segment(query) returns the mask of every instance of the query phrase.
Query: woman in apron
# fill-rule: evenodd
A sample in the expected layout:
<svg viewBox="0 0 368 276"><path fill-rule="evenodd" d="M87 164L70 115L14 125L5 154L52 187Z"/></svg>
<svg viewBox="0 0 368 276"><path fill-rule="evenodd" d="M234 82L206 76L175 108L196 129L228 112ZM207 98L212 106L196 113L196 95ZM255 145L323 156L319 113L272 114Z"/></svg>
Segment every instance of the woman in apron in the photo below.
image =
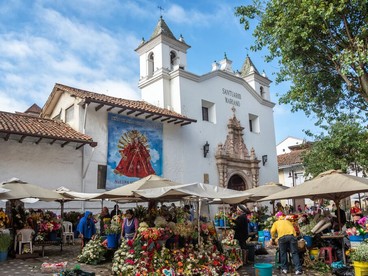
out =
<svg viewBox="0 0 368 276"><path fill-rule="evenodd" d="M125 218L122 225L122 238L126 239L127 240L134 240L136 236L136 235L139 225L138 219L134 217L134 213L132 209L128 209L125 214Z"/></svg>

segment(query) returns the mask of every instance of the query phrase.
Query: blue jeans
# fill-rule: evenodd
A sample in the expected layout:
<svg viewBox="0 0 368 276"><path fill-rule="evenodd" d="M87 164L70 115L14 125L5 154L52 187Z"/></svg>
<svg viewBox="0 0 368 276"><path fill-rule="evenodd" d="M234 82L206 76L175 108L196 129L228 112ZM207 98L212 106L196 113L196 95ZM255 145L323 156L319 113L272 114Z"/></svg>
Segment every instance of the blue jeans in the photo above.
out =
<svg viewBox="0 0 368 276"><path fill-rule="evenodd" d="M278 240L280 254L281 268L282 269L288 269L288 263L287 252L289 249L292 255L292 260L296 270L302 271L302 265L301 267L298 251L298 246L297 239L295 236L291 235L287 235L282 237Z"/></svg>

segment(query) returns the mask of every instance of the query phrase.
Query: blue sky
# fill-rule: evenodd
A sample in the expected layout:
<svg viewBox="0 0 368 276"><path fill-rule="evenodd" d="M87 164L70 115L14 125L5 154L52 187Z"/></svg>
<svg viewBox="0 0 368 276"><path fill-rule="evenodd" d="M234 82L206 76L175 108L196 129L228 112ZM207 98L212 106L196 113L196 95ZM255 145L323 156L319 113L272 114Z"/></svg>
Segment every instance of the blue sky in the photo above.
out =
<svg viewBox="0 0 368 276"><path fill-rule="evenodd" d="M142 38L149 39L160 16L159 6L165 9L162 13L164 19L176 37L182 34L187 44L192 45L187 54L188 70L199 75L209 72L213 61L223 59L225 51L228 58L233 61L233 70L239 70L248 53L259 72L265 71L269 79L274 81L278 66L276 62L268 63L264 61L265 52L252 53L248 50L253 40L251 32L246 32L234 14L234 7L249 2L243 1L204 0L199 1L181 0L174 1L162 0L39 0L25 1L21 0L0 0L0 111L24 111L34 103L43 106L55 83L59 83L114 96L131 99L140 99L140 93L137 87L139 75L139 56L134 52ZM277 143L289 136L306 139L303 129L314 129L314 118L308 118L302 113L291 113L289 106L277 104L274 110L275 130ZM277 85L273 82L271 86L271 98L273 102L278 103L276 93L281 94L287 90L287 84Z"/></svg>

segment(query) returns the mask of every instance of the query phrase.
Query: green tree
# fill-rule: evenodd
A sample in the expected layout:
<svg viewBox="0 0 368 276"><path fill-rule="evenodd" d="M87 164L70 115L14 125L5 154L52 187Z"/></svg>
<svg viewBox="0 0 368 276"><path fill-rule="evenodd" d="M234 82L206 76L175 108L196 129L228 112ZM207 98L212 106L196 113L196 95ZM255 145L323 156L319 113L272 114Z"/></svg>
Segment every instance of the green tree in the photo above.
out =
<svg viewBox="0 0 368 276"><path fill-rule="evenodd" d="M325 125L321 126L327 133L326 135L322 133L318 135L309 134L314 137L315 141L309 150L307 150L303 157L303 164L305 168L305 174L308 175L316 176L320 173L332 169L340 169L345 172L349 171L360 171L367 172L368 164L368 133L367 128L362 125L361 122L354 117L345 116L344 118L339 119L329 126Z"/></svg>
<svg viewBox="0 0 368 276"><path fill-rule="evenodd" d="M253 33L256 39L255 43L250 49L255 50L260 50L267 46L269 54L266 58L267 62L277 58L280 64L280 70L276 78L277 83L287 80L291 80L293 84L287 92L280 97L280 103L290 104L293 111L303 110L309 116L312 112L316 114L320 123L325 119L334 119L339 114L352 110L359 112L364 116L368 116L368 0L253 0L251 5L235 7L235 15L240 18L240 22L248 31L250 24L249 20L260 19Z"/></svg>

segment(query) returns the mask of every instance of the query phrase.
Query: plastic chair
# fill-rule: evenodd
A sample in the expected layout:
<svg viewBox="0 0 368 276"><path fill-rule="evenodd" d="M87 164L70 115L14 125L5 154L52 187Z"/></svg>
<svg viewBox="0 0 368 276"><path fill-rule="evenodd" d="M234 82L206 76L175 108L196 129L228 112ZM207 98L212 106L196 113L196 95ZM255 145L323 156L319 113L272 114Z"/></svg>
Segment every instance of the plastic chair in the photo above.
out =
<svg viewBox="0 0 368 276"><path fill-rule="evenodd" d="M33 253L33 247L32 240L33 236L35 233L33 229L20 229L17 234L17 238L15 239L14 246L15 252L16 250L17 244L18 242L19 250L19 254L22 254L22 248L23 244L29 244L31 253Z"/></svg>
<svg viewBox="0 0 368 276"><path fill-rule="evenodd" d="M63 221L63 242L65 245L68 237L69 239L67 240L72 240L73 245L74 243L74 233L72 227L73 229L72 223L68 221Z"/></svg>

